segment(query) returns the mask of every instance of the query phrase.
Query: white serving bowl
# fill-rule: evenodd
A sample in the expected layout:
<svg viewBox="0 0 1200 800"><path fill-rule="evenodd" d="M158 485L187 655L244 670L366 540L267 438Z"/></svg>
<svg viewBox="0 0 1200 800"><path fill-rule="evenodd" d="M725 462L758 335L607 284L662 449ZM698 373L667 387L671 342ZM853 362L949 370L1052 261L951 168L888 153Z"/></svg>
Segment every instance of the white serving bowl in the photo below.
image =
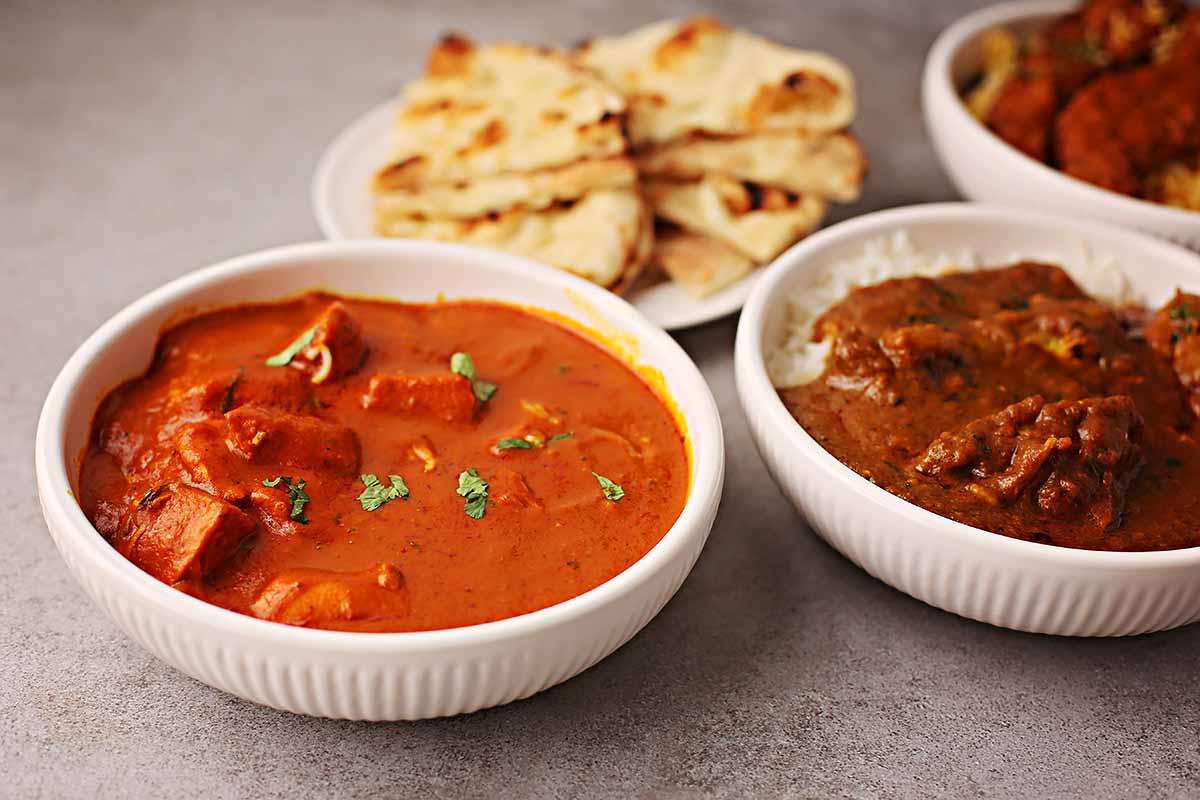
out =
<svg viewBox="0 0 1200 800"><path fill-rule="evenodd" d="M1200 250L1200 212L1178 209L1122 195L1084 182L1039 162L1001 140L971 115L961 99L961 91L980 71L982 62L979 44L983 33L999 27L1021 33L1034 29L1080 5L1072 0L1034 0L997 4L968 15L946 28L933 44L925 63L922 87L922 101L926 125L944 169L963 196L976 201L1083 216L1146 232Z"/></svg>
<svg viewBox="0 0 1200 800"><path fill-rule="evenodd" d="M140 299L109 320L76 351L53 384L42 411L36 438L36 471L43 512L53 539L76 580L125 632L154 655L196 679L249 700L285 710L319 716L379 720L416 719L468 712L526 697L572 677L607 656L639 631L676 592L700 553L715 518L723 483L724 456L721 424L713 397L695 365L675 342L619 298L560 271L494 252L434 243L369 241L305 244L248 255L182 277ZM98 401L110 388L145 371L162 326L194 311L242 302L273 300L311 288L412 301L467 297L506 301L559 312L619 341L637 362L659 370L684 420L692 450L691 486L685 507L675 524L643 558L607 582L565 602L514 618L455 629L408 633L355 633L305 629L259 620L211 605L162 584L119 555L92 527L75 500L78 463Z"/></svg>
<svg viewBox="0 0 1200 800"><path fill-rule="evenodd" d="M858 475L829 454L793 419L771 384L764 359L784 334L789 297L819 271L862 252L865 243L905 231L919 250L934 253L972 252L980 265L1001 266L1023 256L1069 264L1084 258L1103 258L1124 273L1134 296L1155 304L1167 301L1176 286L1200 290L1200 256L1160 240L1099 223L1013 209L962 204L933 204L878 212L835 225L798 243L770 265L743 309L737 334L735 363L738 392L758 448L779 486L824 539L867 572L913 597L968 618L1022 631L1085 636L1131 635L1179 626L1200 619L1200 547L1162 552L1108 552L1077 550L1013 539L952 521L898 498Z"/></svg>

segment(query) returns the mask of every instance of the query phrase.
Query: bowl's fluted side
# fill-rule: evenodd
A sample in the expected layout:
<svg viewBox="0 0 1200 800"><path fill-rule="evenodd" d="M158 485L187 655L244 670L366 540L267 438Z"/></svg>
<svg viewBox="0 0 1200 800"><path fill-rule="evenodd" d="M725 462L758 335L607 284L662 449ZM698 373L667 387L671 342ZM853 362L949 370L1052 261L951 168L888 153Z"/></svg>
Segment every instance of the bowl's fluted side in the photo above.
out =
<svg viewBox="0 0 1200 800"><path fill-rule="evenodd" d="M940 534L936 525L899 517L886 506L846 490L845 484L826 467L794 447L768 414L761 413L763 399L747 387L741 363L738 370L739 393L759 451L775 481L818 534L842 554L876 578L928 604L974 620L1021 631L1076 636L1127 636L1177 627L1200 619L1200 572L1192 565L1150 570L1074 567L1069 569L1007 554L986 539L998 535L979 531L980 541L964 544Z"/></svg>
<svg viewBox="0 0 1200 800"><path fill-rule="evenodd" d="M34 452L39 496L49 530L72 575L115 622L148 651L196 679L255 702L295 712L352 719L414 719L463 713L526 697L577 674L614 651L647 624L677 590L695 562L713 525L724 482L724 446L718 410L705 380L679 345L615 296L560 271L495 252L425 242L361 241L296 245L244 256L179 278L121 310L78 348L50 389L39 423ZM155 581L109 547L82 513L75 496L76 457L88 443L96 400L121 379L144 371L162 326L199 309L279 297L281 285L427 302L450 296L484 297L542 309L585 324L620 354L655 372L676 404L692 446L692 487L679 517L658 543L621 574L578 596L529 614L450 630L407 633L357 633L307 630L253 619L205 603Z"/></svg>
<svg viewBox="0 0 1200 800"><path fill-rule="evenodd" d="M292 712L324 717L364 720L412 720L466 713L525 698L573 677L612 653L642 629L678 590L700 554L718 509L713 497L703 523L686 544L636 589L572 622L491 643L469 643L431 653L382 654L330 652L320 648L255 641L173 615L137 601L90 566L75 547L64 546L61 528L48 513L49 529L70 572L90 596L121 629L151 653L197 680L257 703Z"/></svg>

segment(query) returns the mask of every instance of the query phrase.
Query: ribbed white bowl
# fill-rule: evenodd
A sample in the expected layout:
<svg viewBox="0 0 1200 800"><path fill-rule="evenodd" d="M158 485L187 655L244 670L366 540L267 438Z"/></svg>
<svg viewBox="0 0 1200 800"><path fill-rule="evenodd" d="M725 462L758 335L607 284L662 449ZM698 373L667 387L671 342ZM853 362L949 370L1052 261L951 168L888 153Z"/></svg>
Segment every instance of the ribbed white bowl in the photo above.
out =
<svg viewBox="0 0 1200 800"><path fill-rule="evenodd" d="M979 44L982 35L993 28L1028 31L1079 6L1077 0L1025 0L994 5L965 16L943 31L931 48L924 66L922 101L926 125L943 166L960 192L970 200L1084 216L1147 232L1195 249L1200 249L1200 214L1128 197L1079 180L1028 157L993 134L970 114L961 100L961 91L980 70L982 61Z"/></svg>
<svg viewBox="0 0 1200 800"><path fill-rule="evenodd" d="M35 457L40 500L50 533L74 577L119 626L148 651L196 679L249 700L285 710L319 716L379 720L416 719L468 712L529 696L576 675L617 649L652 619L678 589L700 553L715 518L723 483L724 458L722 432L715 401L697 369L677 343L619 298L560 271L493 252L448 245L399 241L304 244L246 256L179 278L128 307L102 326L70 359L51 388L39 422ZM486 624L432 632L377 634L308 630L254 619L204 603L156 581L116 553L88 522L74 499L78 463L98 401L110 388L146 369L162 325L196 310L239 302L270 300L310 288L414 301L461 297L498 299L557 311L606 334L616 334L639 363L659 369L685 420L693 453L691 490L681 517L654 548L624 572L585 594L534 613Z"/></svg>
<svg viewBox="0 0 1200 800"><path fill-rule="evenodd" d="M983 265L999 266L1024 256L1070 264L1085 258L1104 259L1123 272L1135 294L1154 304L1164 302L1178 285L1200 290L1200 256L1160 240L1106 225L1033 212L963 204L934 204L879 212L838 224L799 243L772 263L742 312L736 342L736 377L740 399L759 449L777 483L823 538L870 574L926 603L973 619L1023 631L1082 636L1130 635L1175 627L1200 619L1200 548L1160 552L1126 553L1083 551L1017 540L963 525L906 502L867 481L831 456L791 417L769 380L763 356L780 341L786 323L788 298L816 271L860 253L865 242L906 230L920 250L935 253L973 252Z"/></svg>

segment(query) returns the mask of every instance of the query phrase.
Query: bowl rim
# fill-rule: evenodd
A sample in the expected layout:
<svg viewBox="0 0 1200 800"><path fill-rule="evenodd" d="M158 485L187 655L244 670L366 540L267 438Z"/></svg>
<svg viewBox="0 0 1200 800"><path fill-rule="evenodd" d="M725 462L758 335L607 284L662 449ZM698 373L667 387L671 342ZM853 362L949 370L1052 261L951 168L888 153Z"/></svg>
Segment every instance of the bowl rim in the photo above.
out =
<svg viewBox="0 0 1200 800"><path fill-rule="evenodd" d="M1079 0L1015 0L985 7L965 15L943 29L930 48L925 61L922 78L923 91L928 94L935 92L946 102L938 109L951 115L950 123L972 132L980 146L988 148L987 157L1007 158L1014 168L1026 169L1028 176L1048 180L1059 190L1070 193L1077 202L1103 203L1111 212L1157 217L1160 223L1200 227L1200 212L1169 206L1130 196L1089 183L1032 158L1003 140L981 123L968 111L951 76L950 65L970 40L988 30L1027 20L1070 12L1079 6ZM927 125L936 124L927 115ZM926 114L931 113L926 99Z"/></svg>
<svg viewBox="0 0 1200 800"><path fill-rule="evenodd" d="M697 366L677 342L620 298L575 276L516 256L462 245L404 240L310 241L252 252L183 275L138 298L108 319L76 349L54 380L40 414L35 441L35 469L39 498L49 526L52 516L62 532L53 535L60 547L88 560L87 567L104 569L97 577L167 613L229 636L239 636L273 646L306 648L311 651L363 654L436 653L525 637L575 621L639 589L686 549L701 527L707 536L706 519L719 505L724 474L724 439L717 405ZM683 372L683 380L698 390L699 402L687 423L693 475L687 499L679 517L657 543L626 569L588 591L542 609L499 620L454 628L409 632L359 632L303 628L255 618L203 601L158 581L119 554L85 517L70 486L70 457L64 457L67 411L92 360L139 321L165 307L176 306L196 291L253 273L266 272L305 260L386 258L390 255L472 260L479 268L499 270L579 296L610 321L663 351ZM100 396L87 405L94 412Z"/></svg>
<svg viewBox="0 0 1200 800"><path fill-rule="evenodd" d="M993 555L1026 559L1050 566L1111 570L1200 566L1200 546L1158 551L1108 551L1077 549L1016 539L957 522L897 497L858 474L820 446L790 414L776 392L766 369L765 323L770 310L789 299L782 285L830 247L872 239L918 224L936 222L999 222L1016 226L1050 227L1089 239L1123 240L1126 245L1144 249L1149 257L1190 261L1195 275L1200 280L1200 256L1175 244L1110 224L1066 216L984 204L951 202L914 205L874 212L848 220L813 234L778 257L769 267L749 299L739 321L735 346L735 373L743 403L756 403L753 412L782 445L810 462L845 493L844 502L869 502L904 520L908 524L938 535L947 546L970 548Z"/></svg>

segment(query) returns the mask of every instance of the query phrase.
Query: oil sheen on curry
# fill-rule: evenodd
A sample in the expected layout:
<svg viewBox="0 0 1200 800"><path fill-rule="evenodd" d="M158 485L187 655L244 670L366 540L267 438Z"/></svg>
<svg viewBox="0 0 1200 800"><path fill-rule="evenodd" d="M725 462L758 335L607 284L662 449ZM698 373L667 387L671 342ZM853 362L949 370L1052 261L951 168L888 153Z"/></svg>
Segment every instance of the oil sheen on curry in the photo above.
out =
<svg viewBox="0 0 1200 800"><path fill-rule="evenodd" d="M393 303L311 294L289 302L224 309L190 319L163 333L150 371L113 391L100 406L81 469L80 496L85 514L120 553L155 578L211 603L252 616L294 625L361 631L418 631L463 626L524 614L573 597L613 577L644 555L674 523L685 502L690 474L685 441L673 412L641 377L594 343L546 316L488 302Z"/></svg>
<svg viewBox="0 0 1200 800"><path fill-rule="evenodd" d="M855 290L816 321L814 340L832 342L824 373L811 383L779 392L795 419L832 455L887 491L945 517L1011 537L1076 548L1125 551L1182 548L1200 544L1200 297L1179 293L1160 311L1132 307L1115 310L1085 295L1060 268L1036 263L1022 263L1009 267L930 278L900 278Z"/></svg>

